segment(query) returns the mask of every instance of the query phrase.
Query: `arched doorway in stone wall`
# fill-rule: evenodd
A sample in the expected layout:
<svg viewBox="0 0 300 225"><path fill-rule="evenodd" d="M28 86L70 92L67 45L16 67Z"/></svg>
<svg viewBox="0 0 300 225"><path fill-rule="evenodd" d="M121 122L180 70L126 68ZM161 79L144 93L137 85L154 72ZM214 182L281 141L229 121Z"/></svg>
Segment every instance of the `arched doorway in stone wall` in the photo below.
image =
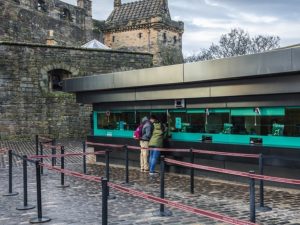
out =
<svg viewBox="0 0 300 225"><path fill-rule="evenodd" d="M71 77L72 75L73 74L69 71L62 69L55 69L48 71L49 91L60 91L64 90L62 88L63 79L64 80Z"/></svg>

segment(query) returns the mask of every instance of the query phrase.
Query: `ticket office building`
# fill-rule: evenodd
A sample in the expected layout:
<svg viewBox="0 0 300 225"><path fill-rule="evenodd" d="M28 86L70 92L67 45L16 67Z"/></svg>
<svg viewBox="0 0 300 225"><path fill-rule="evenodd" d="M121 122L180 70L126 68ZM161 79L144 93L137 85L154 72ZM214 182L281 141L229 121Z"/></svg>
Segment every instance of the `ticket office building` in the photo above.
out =
<svg viewBox="0 0 300 225"><path fill-rule="evenodd" d="M76 93L77 101L82 103L93 104L93 134L87 138L95 141L120 143L125 144L138 144L133 138L133 133L143 117L154 114L164 123L168 125L169 141L168 147L196 148L214 150L254 153L262 153L276 157L282 157L289 160L270 160L271 165L284 165L298 168L300 164L293 159L300 159L300 47L291 47L261 54L257 54L217 60L123 72L71 79L64 81L64 91ZM238 159L239 163L245 159ZM206 158L210 156L202 156Z"/></svg>

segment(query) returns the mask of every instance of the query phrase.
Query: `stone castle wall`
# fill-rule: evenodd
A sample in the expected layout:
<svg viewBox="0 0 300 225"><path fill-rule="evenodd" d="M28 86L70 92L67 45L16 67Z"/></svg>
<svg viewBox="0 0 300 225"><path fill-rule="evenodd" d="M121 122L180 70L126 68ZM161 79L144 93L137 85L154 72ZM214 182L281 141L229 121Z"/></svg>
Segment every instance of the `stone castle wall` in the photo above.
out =
<svg viewBox="0 0 300 225"><path fill-rule="evenodd" d="M144 29L123 31L116 31L112 33L104 33L104 44L114 49L118 49L134 51L141 52L150 52L153 56L153 64L157 66L174 64L178 64L183 62L182 48L182 39L181 35L176 32L167 30L158 30L152 28L148 29ZM173 40L176 39L176 41Z"/></svg>
<svg viewBox="0 0 300 225"><path fill-rule="evenodd" d="M64 47L29 44L23 44L4 42L0 42L0 139L19 137L28 137L34 134L51 134L57 137L82 137L90 131L91 125L90 118L91 110L90 106L82 106L76 103L74 95L61 92L52 92L49 89L49 71L57 69L62 69L69 72L71 77L83 76L100 73L104 73L152 67L152 55L147 54L101 50L92 50L68 47Z"/></svg>
<svg viewBox="0 0 300 225"><path fill-rule="evenodd" d="M87 9L75 6L56 0L50 0L44 1L46 5L44 9L38 9L38 0L0 0L0 41L10 41L32 43L38 43L45 44L48 37L49 30L53 30L55 39L58 45L71 46L80 46L89 41L95 38L95 39L102 40L102 36L101 32L93 30L93 22L91 14Z"/></svg>

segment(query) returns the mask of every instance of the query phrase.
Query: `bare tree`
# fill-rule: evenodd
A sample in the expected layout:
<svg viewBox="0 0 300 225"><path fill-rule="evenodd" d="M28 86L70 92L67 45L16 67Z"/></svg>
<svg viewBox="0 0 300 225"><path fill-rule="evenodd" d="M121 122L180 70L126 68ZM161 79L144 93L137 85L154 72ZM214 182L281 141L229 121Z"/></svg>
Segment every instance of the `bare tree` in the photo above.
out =
<svg viewBox="0 0 300 225"><path fill-rule="evenodd" d="M271 50L280 47L279 42L280 44L280 38L277 36L267 36L259 35L254 37L250 37L249 33L240 28L236 28L231 30L231 32L227 34L224 34L220 37L219 44L213 44L207 49L201 49L198 54L194 54L191 56L185 58L185 62L191 62L209 60L213 59L224 58L243 55L250 54L259 53Z"/></svg>

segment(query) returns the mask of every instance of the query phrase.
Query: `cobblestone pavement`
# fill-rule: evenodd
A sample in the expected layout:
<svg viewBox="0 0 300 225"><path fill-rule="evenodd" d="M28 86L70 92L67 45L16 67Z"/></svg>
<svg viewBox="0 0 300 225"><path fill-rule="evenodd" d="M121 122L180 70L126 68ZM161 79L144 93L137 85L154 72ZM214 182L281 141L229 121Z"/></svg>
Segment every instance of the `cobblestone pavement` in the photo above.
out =
<svg viewBox="0 0 300 225"><path fill-rule="evenodd" d="M69 224L80 225L87 224L92 225L101 224L101 193L100 184L96 183L83 181L77 178L67 177L65 182L70 184L70 188L60 189L56 187L59 183L59 175L50 171L46 171L47 175L42 177L43 213L53 220L48 225L62 225ZM187 176L172 174L166 174L166 198L196 207L224 214L237 219L249 220L249 199L248 186L244 184L205 178L197 179L195 183L195 196L188 195L189 181ZM158 225L162 224L179 225L185 224L190 225L223 224L204 217L197 216L174 209L170 209L174 214L170 217L152 217L152 212L158 210L159 205L112 190L111 193L116 196L115 200L109 200L109 224L122 225ZM274 209L269 212L257 212L257 224L272 224L277 225L281 224L300 225L300 190L268 187L265 192L266 204ZM0 225L29 224L29 219L36 216L36 209L25 211L16 211L16 207L22 205L22 194L14 197L2 197L7 190L7 157L0 154ZM142 173L135 169L130 169L131 188L159 196L159 178L151 178L148 174ZM34 142L0 142L0 147L7 146L22 154L34 154ZM14 191L22 192L22 176L21 163L14 159ZM34 168L30 167L28 172L29 176L29 202L35 205L35 183ZM124 180L124 169L115 165L111 170L111 182L120 183ZM68 152L81 152L81 143L74 141L61 141ZM81 172L81 157L75 157L68 161L66 168ZM89 172L100 176L104 174L104 166L89 166Z"/></svg>

